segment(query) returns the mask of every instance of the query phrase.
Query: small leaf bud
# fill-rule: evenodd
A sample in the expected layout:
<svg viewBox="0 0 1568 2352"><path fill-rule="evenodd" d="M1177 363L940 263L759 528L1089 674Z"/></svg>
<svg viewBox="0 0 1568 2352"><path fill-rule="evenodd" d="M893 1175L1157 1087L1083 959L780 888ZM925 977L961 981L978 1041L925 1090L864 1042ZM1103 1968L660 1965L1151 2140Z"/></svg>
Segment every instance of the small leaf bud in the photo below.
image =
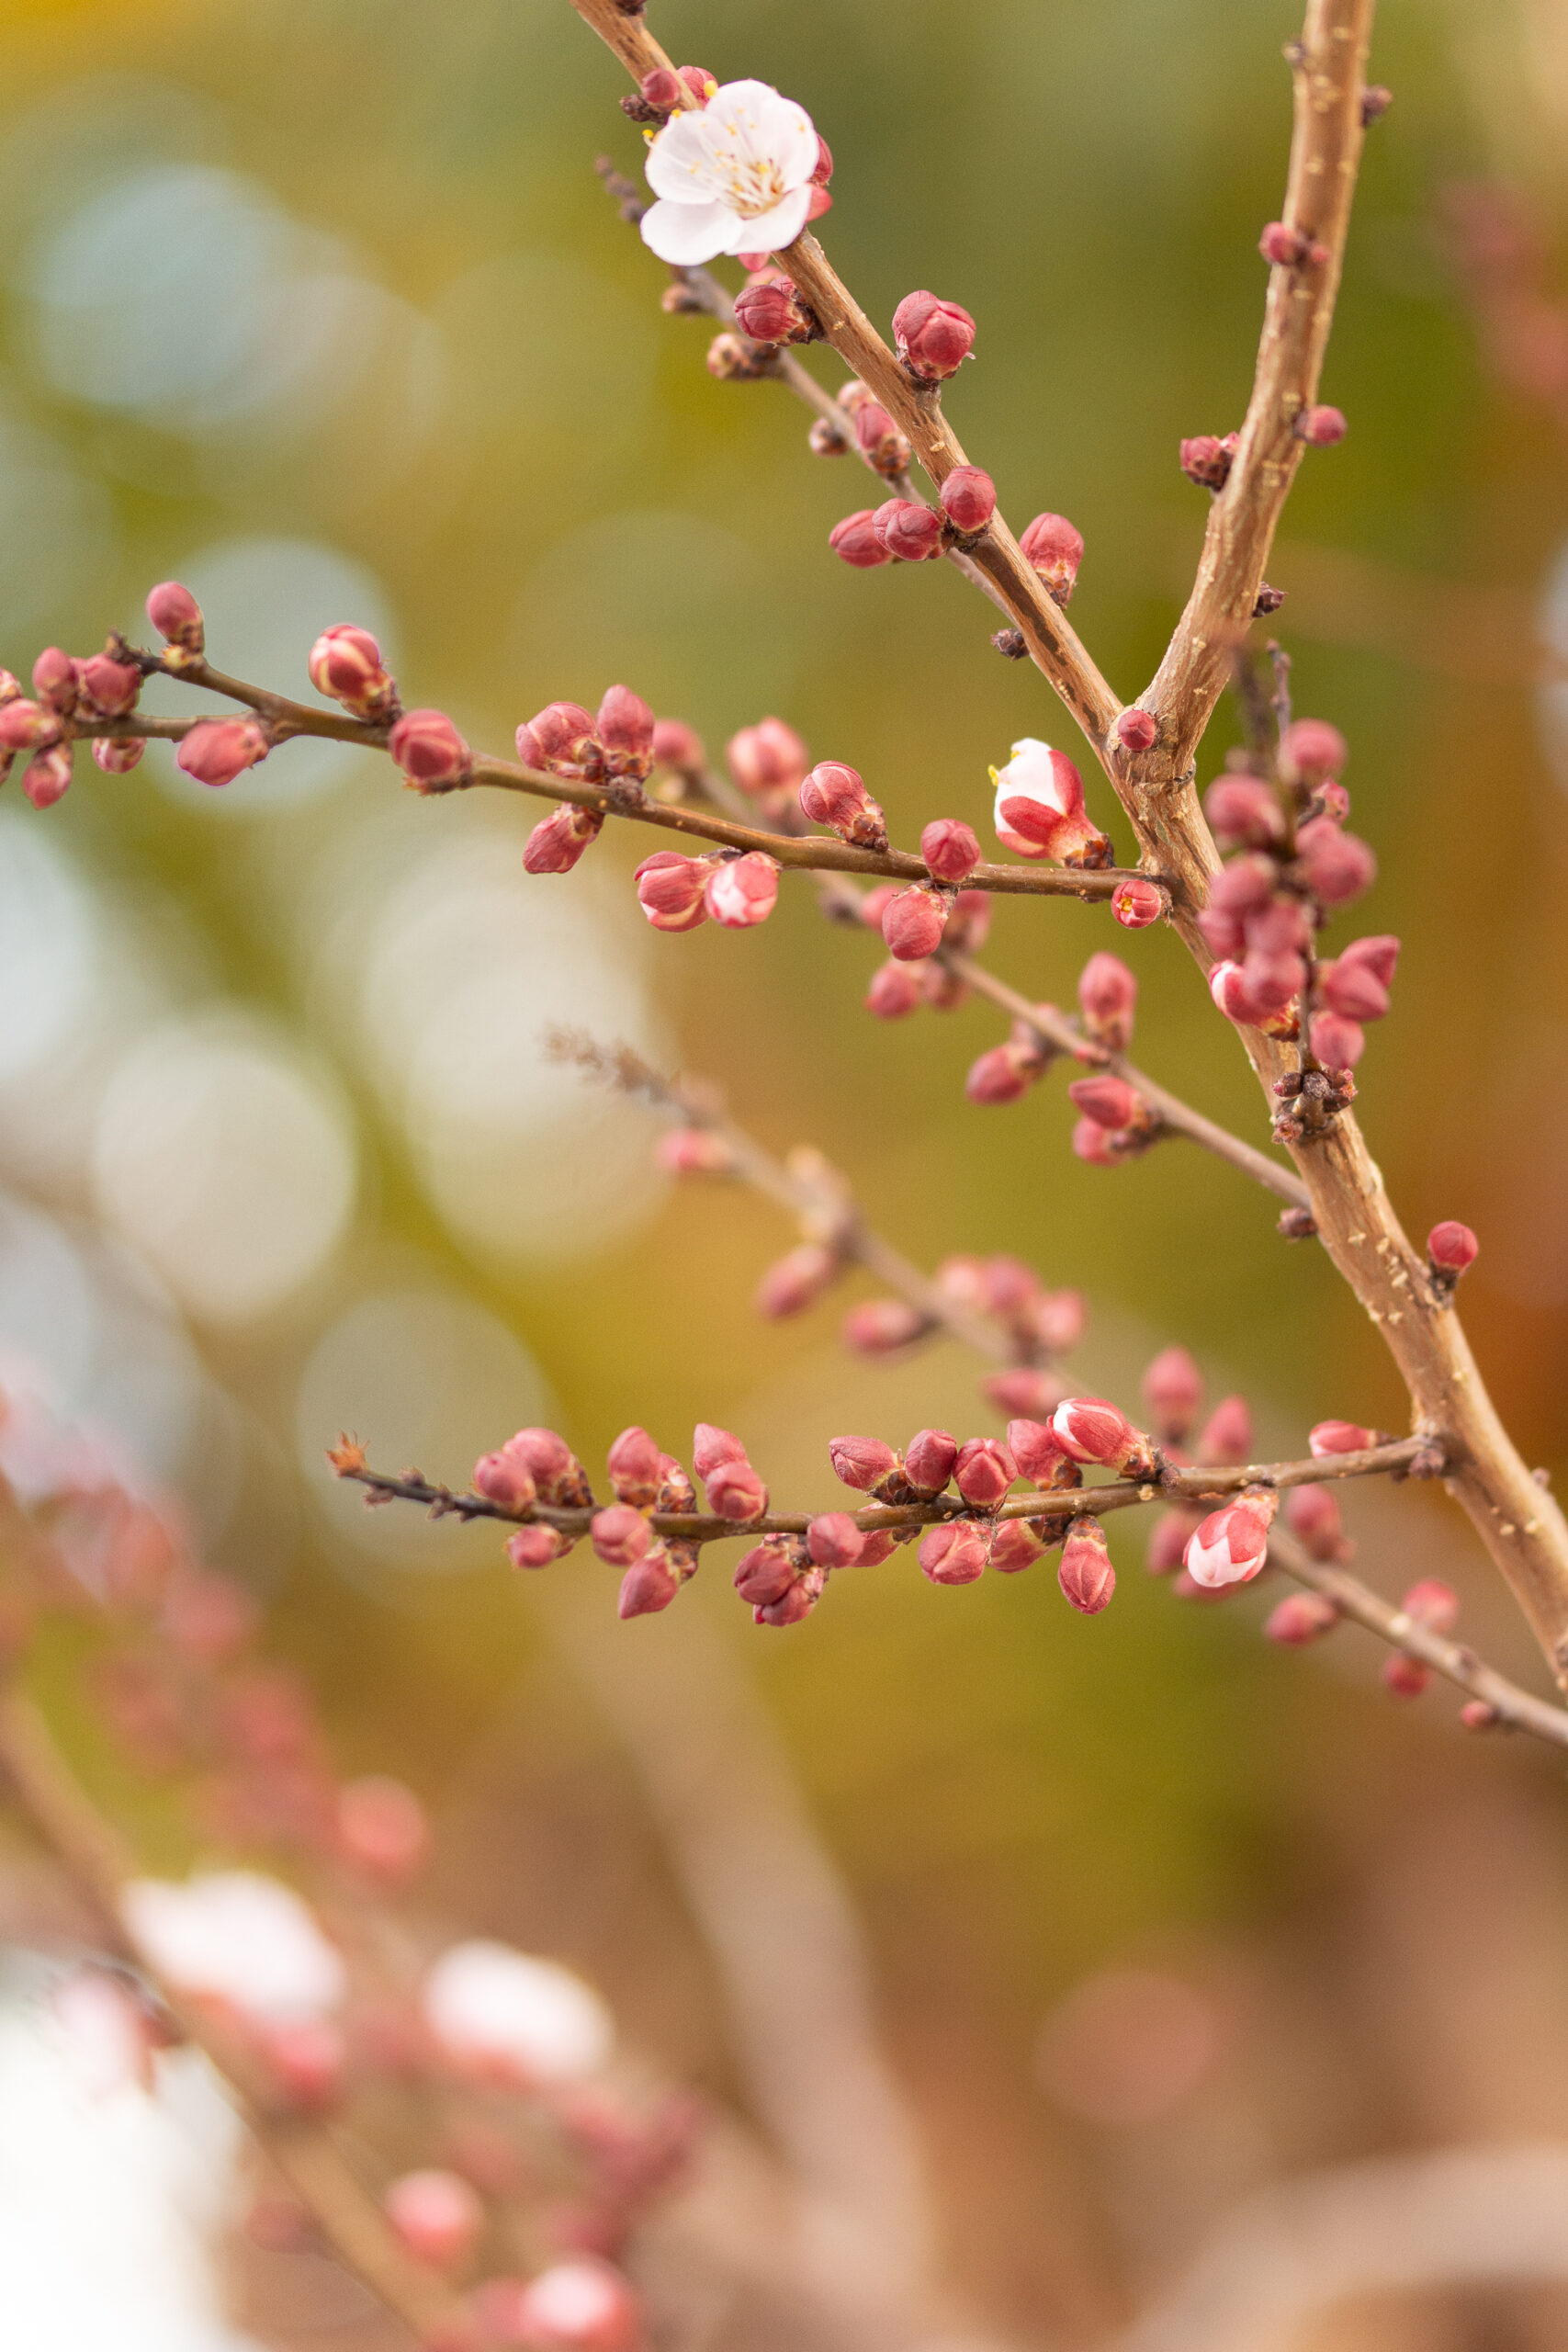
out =
<svg viewBox="0 0 1568 2352"><path fill-rule="evenodd" d="M874 470L891 479L908 471L911 458L910 444L887 411L874 397L862 400L855 411L854 424L858 446L868 465Z"/></svg>

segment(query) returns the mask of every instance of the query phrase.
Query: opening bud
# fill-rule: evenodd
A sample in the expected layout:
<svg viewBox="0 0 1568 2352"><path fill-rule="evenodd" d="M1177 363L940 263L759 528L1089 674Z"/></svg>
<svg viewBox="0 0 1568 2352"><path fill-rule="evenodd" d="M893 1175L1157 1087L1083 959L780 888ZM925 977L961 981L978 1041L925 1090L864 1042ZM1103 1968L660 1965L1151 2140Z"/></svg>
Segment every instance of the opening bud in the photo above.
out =
<svg viewBox="0 0 1568 2352"><path fill-rule="evenodd" d="M970 465L953 469L942 482L939 493L942 508L955 530L967 536L978 532L988 524L996 509L997 496L993 480L984 469Z"/></svg>
<svg viewBox="0 0 1568 2352"><path fill-rule="evenodd" d="M933 383L953 375L972 349L976 331L974 317L958 304L942 300L922 289L905 297L894 312L893 324L897 354L909 373L920 380Z"/></svg>
<svg viewBox="0 0 1568 2352"><path fill-rule="evenodd" d="M141 761L145 747L141 738L117 739L95 738L92 743L92 757L105 774L122 775L130 772Z"/></svg>
<svg viewBox="0 0 1568 2352"><path fill-rule="evenodd" d="M1234 433L1222 437L1204 435L1183 439L1179 446L1179 460L1181 470L1190 481L1216 492L1223 489L1228 478L1239 439Z"/></svg>
<svg viewBox="0 0 1568 2352"><path fill-rule="evenodd" d="M1204 796L1204 810L1219 848L1228 851L1238 849L1267 850L1284 841L1284 815L1274 789L1260 778L1232 773L1214 780Z"/></svg>
<svg viewBox="0 0 1568 2352"><path fill-rule="evenodd" d="M873 514L873 532L888 557L906 561L920 561L936 557L941 551L942 529L941 515L923 503L895 498L887 501Z"/></svg>
<svg viewBox="0 0 1568 2352"><path fill-rule="evenodd" d="M204 618L197 602L188 590L176 582L166 582L154 586L147 596L145 607L149 620L174 652L185 655L188 661L199 660L205 650Z"/></svg>
<svg viewBox="0 0 1568 2352"><path fill-rule="evenodd" d="M883 810L868 793L858 772L844 763L827 761L817 763L799 786L799 806L809 820L826 826L851 844L879 851L888 846Z"/></svg>
<svg viewBox="0 0 1568 2352"><path fill-rule="evenodd" d="M330 626L316 640L308 658L308 673L318 692L340 702L355 715L368 718L389 710L396 702L396 685L385 667L378 641L369 632L350 624Z"/></svg>
<svg viewBox="0 0 1568 2352"><path fill-rule="evenodd" d="M1112 917L1123 927L1135 930L1146 927L1161 918L1168 910L1165 892L1155 883L1141 876L1133 876L1118 885L1111 900Z"/></svg>
<svg viewBox="0 0 1568 2352"><path fill-rule="evenodd" d="M1064 1597L1077 1612L1091 1616L1101 1612L1113 1597L1116 1580L1105 1533L1095 1518L1077 1518L1066 1540L1057 1579Z"/></svg>
<svg viewBox="0 0 1568 2352"><path fill-rule="evenodd" d="M799 297L793 281L782 274L744 288L735 300L736 322L741 332L756 342L768 345L804 344L819 338L819 328L814 313Z"/></svg>
<svg viewBox="0 0 1568 2352"><path fill-rule="evenodd" d="M928 957L941 944L949 910L949 902L932 890L918 886L897 893L888 902L882 915L881 930L891 955L899 961L908 962Z"/></svg>
<svg viewBox="0 0 1568 2352"><path fill-rule="evenodd" d="M1265 1621L1262 1630L1266 1638L1282 1645L1305 1646L1332 1632L1339 1622L1337 1611L1328 1600L1314 1592L1292 1594L1279 1603Z"/></svg>
<svg viewBox="0 0 1568 2352"><path fill-rule="evenodd" d="M1099 951L1088 960L1079 978L1077 994L1088 1035L1098 1044L1116 1052L1124 1050L1132 1037L1137 990L1136 978L1120 958L1108 952Z"/></svg>
<svg viewBox="0 0 1568 2352"><path fill-rule="evenodd" d="M473 763L469 748L449 716L434 708L420 708L404 713L391 728L388 749L411 787L422 792L436 792L453 788L468 781Z"/></svg>
<svg viewBox="0 0 1568 2352"><path fill-rule="evenodd" d="M1175 1344L1157 1354L1143 1374L1142 1396L1163 1441L1173 1445L1181 1443L1196 1420L1202 1396L1202 1379L1198 1365L1188 1350Z"/></svg>
<svg viewBox="0 0 1568 2352"><path fill-rule="evenodd" d="M865 1539L852 1515L843 1511L831 1511L812 1517L807 1532L807 1544L810 1558L815 1565L829 1569L846 1566L861 1560Z"/></svg>
<svg viewBox="0 0 1568 2352"><path fill-rule="evenodd" d="M621 1432L609 1449L606 1464L611 1483L620 1503L647 1507L655 1505L663 1479L661 1451L646 1429L634 1424Z"/></svg>
<svg viewBox="0 0 1568 2352"><path fill-rule="evenodd" d="M897 1298L859 1303L845 1316L840 1335L845 1344L854 1352L875 1357L892 1353L923 1336L928 1328L927 1321L916 1309Z"/></svg>
<svg viewBox="0 0 1568 2352"><path fill-rule="evenodd" d="M694 929L708 918L705 890L713 869L706 860L688 858L675 852L657 853L641 863L636 870L635 879L639 904L650 925L662 932L682 933Z"/></svg>
<svg viewBox="0 0 1568 2352"><path fill-rule="evenodd" d="M1036 738L1016 741L1008 766L991 773L996 788L994 823L999 841L1013 854L1032 860L1047 857L1069 865L1098 867L1111 863L1111 842L1087 817L1081 775L1068 757Z"/></svg>
<svg viewBox="0 0 1568 2352"><path fill-rule="evenodd" d="M817 1304L843 1269L837 1252L822 1244L807 1243L795 1248L766 1271L754 1296L755 1310L768 1319L782 1319L799 1313Z"/></svg>
<svg viewBox="0 0 1568 2352"><path fill-rule="evenodd" d="M557 875L571 871L602 830L604 819L598 811L563 803L532 830L525 846L523 861L525 871L536 875ZM664 927L689 928L689 924Z"/></svg>
<svg viewBox="0 0 1568 2352"><path fill-rule="evenodd" d="M595 1512L589 1527L592 1546L599 1558L612 1566L630 1567L649 1551L654 1540L647 1521L637 1510L622 1501Z"/></svg>
<svg viewBox="0 0 1568 2352"><path fill-rule="evenodd" d="M866 1009L878 1018L896 1019L911 1013L920 1001L923 967L893 960L880 967L872 978L865 1000Z"/></svg>
<svg viewBox="0 0 1568 2352"><path fill-rule="evenodd" d="M954 1464L953 1480L965 1502L974 1510L991 1510L998 1505L1018 1476L1017 1466L1009 1449L997 1440L976 1438L965 1442L959 1449Z"/></svg>
<svg viewBox="0 0 1568 2352"><path fill-rule="evenodd" d="M1397 1651L1383 1663L1381 1679L1390 1694L1402 1699L1413 1699L1421 1695L1429 1685L1430 1670L1422 1661Z"/></svg>
<svg viewBox="0 0 1568 2352"><path fill-rule="evenodd" d="M1151 713L1134 707L1123 710L1115 720L1113 732L1123 749L1134 754L1144 752L1153 747L1158 738L1158 723Z"/></svg>
<svg viewBox="0 0 1568 2352"><path fill-rule="evenodd" d="M709 913L725 928L750 928L763 922L773 911L777 900L780 870L775 861L761 852L750 852L736 859L725 861L708 870L705 897Z"/></svg>
<svg viewBox="0 0 1568 2352"><path fill-rule="evenodd" d="M966 1521L947 1521L931 1529L920 1543L918 1555L919 1566L931 1581L944 1585L971 1584L983 1575L988 1555L991 1531Z"/></svg>
<svg viewBox="0 0 1568 2352"><path fill-rule="evenodd" d="M870 396L859 401L854 413L854 426L858 446L869 467L888 478L898 477L908 471L911 458L910 443L886 410Z"/></svg>
<svg viewBox="0 0 1568 2352"><path fill-rule="evenodd" d="M1309 1433L1309 1452L1315 1458L1325 1458L1371 1449L1379 1443L1378 1433L1371 1429L1340 1420L1327 1420L1314 1426Z"/></svg>
<svg viewBox="0 0 1568 2352"><path fill-rule="evenodd" d="M1051 1425L1065 1453L1076 1462L1101 1464L1130 1478L1142 1479L1154 1476L1157 1465L1150 1439L1129 1422L1113 1403L1100 1398L1077 1396L1066 1399L1054 1413Z"/></svg>
<svg viewBox="0 0 1568 2352"><path fill-rule="evenodd" d="M1290 1489L1283 1507L1287 1527L1314 1559L1328 1565L1344 1564L1352 1556L1353 1547L1345 1536L1339 1501L1328 1486L1307 1484Z"/></svg>
<svg viewBox="0 0 1568 2352"><path fill-rule="evenodd" d="M900 1466L899 1458L894 1449L882 1441L868 1436L848 1435L829 1440L829 1455L836 1476L845 1485L858 1491L871 1492Z"/></svg>
<svg viewBox="0 0 1568 2352"><path fill-rule="evenodd" d="M654 764L655 718L650 706L624 684L613 684L604 694L595 723L595 734L602 750L604 773L610 776L645 782Z"/></svg>
<svg viewBox="0 0 1568 2352"><path fill-rule="evenodd" d="M269 736L259 720L232 718L199 722L186 734L176 748L176 765L197 781L213 787L224 786L240 775L266 757L271 747ZM7 714L0 710L0 729Z"/></svg>
<svg viewBox="0 0 1568 2352"><path fill-rule="evenodd" d="M1348 432L1348 422L1342 412L1334 406L1325 404L1311 407L1298 418L1295 429L1298 436L1313 446L1322 447L1336 446L1345 438Z"/></svg>
<svg viewBox="0 0 1568 2352"><path fill-rule="evenodd" d="M1278 1498L1273 1493L1247 1496L1207 1517L1190 1537L1182 1556L1186 1571L1200 1587L1212 1590L1253 1579L1266 1564L1269 1532L1278 1508Z"/></svg>
<svg viewBox="0 0 1568 2352"><path fill-rule="evenodd" d="M981 860L980 843L973 830L960 820L945 819L931 821L923 828L920 839L920 853L934 881L953 886L963 881Z"/></svg>
<svg viewBox="0 0 1568 2352"><path fill-rule="evenodd" d="M1358 1021L1331 1011L1314 1014L1309 1026L1313 1054L1326 1070L1348 1071L1355 1068L1364 1052L1366 1041L1364 1032Z"/></svg>
<svg viewBox="0 0 1568 2352"><path fill-rule="evenodd" d="M891 560L888 550L876 533L874 511L864 509L855 511L839 522L829 534L829 546L842 560L855 568L874 568Z"/></svg>
<svg viewBox="0 0 1568 2352"><path fill-rule="evenodd" d="M1135 1090L1126 1081L1106 1073L1071 1082L1066 1091L1075 1106L1100 1128L1109 1131L1125 1130L1146 1121L1146 1108Z"/></svg>
<svg viewBox="0 0 1568 2352"><path fill-rule="evenodd" d="M1210 991L1213 1002L1225 1017L1239 1025L1258 1026L1265 1016L1264 1009L1253 998L1242 966L1228 958L1218 963L1212 968L1209 978Z"/></svg>
<svg viewBox="0 0 1568 2352"><path fill-rule="evenodd" d="M1082 536L1066 516L1046 512L1033 518L1020 537L1020 548L1025 559L1043 581L1054 602L1064 607L1071 598L1086 547Z"/></svg>

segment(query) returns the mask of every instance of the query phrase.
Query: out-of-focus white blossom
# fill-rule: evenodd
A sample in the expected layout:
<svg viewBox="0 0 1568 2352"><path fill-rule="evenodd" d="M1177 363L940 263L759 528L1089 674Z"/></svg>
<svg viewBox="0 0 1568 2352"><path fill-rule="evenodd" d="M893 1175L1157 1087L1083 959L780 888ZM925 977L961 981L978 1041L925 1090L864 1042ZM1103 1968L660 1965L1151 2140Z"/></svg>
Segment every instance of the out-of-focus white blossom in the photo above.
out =
<svg viewBox="0 0 1568 2352"><path fill-rule="evenodd" d="M279 1882L255 1871L206 1872L181 1883L140 1878L126 1887L121 1898L122 1913L132 1939L154 1970L183 1992L225 2000L250 2018L273 2026L324 2017L341 2006L347 1982L344 1962L300 1897Z"/></svg>
<svg viewBox="0 0 1568 2352"><path fill-rule="evenodd" d="M423 2008L429 2028L450 2058L473 2068L536 2083L563 2083L591 2075L605 2064L614 2041L613 2019L598 1995L572 1973L557 1963L525 1955L496 1940L474 1939L452 1947L433 1964L423 1987Z"/></svg>

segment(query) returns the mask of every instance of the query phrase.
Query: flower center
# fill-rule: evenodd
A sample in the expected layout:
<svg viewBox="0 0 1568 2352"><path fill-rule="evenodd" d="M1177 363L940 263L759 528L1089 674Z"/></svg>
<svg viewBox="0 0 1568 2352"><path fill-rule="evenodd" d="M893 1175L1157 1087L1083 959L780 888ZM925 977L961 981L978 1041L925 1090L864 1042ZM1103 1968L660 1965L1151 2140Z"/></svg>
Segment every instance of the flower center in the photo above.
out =
<svg viewBox="0 0 1568 2352"><path fill-rule="evenodd" d="M722 183L725 192L721 198L728 208L744 219L755 218L774 209L787 193L780 167L770 158L755 158L723 150L715 157L716 175Z"/></svg>

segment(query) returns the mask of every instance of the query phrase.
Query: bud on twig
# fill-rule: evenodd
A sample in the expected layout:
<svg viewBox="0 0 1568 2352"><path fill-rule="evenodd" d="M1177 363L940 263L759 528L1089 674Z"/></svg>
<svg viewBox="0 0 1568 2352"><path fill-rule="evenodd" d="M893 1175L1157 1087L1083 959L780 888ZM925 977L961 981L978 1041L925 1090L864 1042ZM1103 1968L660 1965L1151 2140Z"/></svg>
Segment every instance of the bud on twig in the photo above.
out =
<svg viewBox="0 0 1568 2352"><path fill-rule="evenodd" d="M973 1583L983 1574L988 1555L991 1531L968 1521L947 1521L931 1528L920 1543L918 1555L919 1567L931 1581L948 1586Z"/></svg>
<svg viewBox="0 0 1568 2352"><path fill-rule="evenodd" d="M1285 730L1280 742L1280 758L1287 771L1298 780L1314 786L1341 774L1348 756L1347 742L1340 730L1328 722L1308 718L1296 719Z"/></svg>
<svg viewBox="0 0 1568 2352"><path fill-rule="evenodd" d="M639 783L647 780L654 764L655 719L650 707L624 684L614 684L603 695L595 724L596 741L602 749L604 772L607 776Z"/></svg>
<svg viewBox="0 0 1568 2352"><path fill-rule="evenodd" d="M1298 416L1294 428L1296 436L1314 447L1325 447L1336 446L1345 438L1348 431L1348 423L1342 412L1336 407L1325 404L1310 408Z"/></svg>
<svg viewBox="0 0 1568 2352"><path fill-rule="evenodd" d="M662 1480L662 1456L657 1444L646 1429L635 1424L621 1432L609 1449L606 1467L618 1501L644 1509L655 1505Z"/></svg>
<svg viewBox="0 0 1568 2352"><path fill-rule="evenodd" d="M851 844L880 852L887 847L887 833L882 809L868 793L858 772L844 763L827 761L818 763L805 778L799 788L799 806L810 820L826 826Z"/></svg>
<svg viewBox="0 0 1568 2352"><path fill-rule="evenodd" d="M1076 1519L1065 1544L1057 1579L1064 1597L1077 1612L1091 1616L1102 1612L1115 1593L1115 1574L1110 1559L1108 1541L1098 1521L1091 1518Z"/></svg>
<svg viewBox="0 0 1568 2352"><path fill-rule="evenodd" d="M916 1308L897 1298L859 1303L845 1317L840 1330L845 1344L856 1352L875 1357L894 1352L923 1336L930 1325Z"/></svg>
<svg viewBox="0 0 1568 2352"><path fill-rule="evenodd" d="M319 692L339 701L355 716L368 719L384 715L396 707L396 685L384 665L378 643L369 632L349 624L333 625L317 639L308 659L308 674Z"/></svg>
<svg viewBox="0 0 1568 2352"><path fill-rule="evenodd" d="M1441 1301L1451 1300L1459 1280L1479 1254L1479 1242L1472 1229L1458 1220L1445 1220L1434 1226L1427 1236L1427 1270L1434 1292Z"/></svg>
<svg viewBox="0 0 1568 2352"><path fill-rule="evenodd" d="M205 650L204 618L194 595L179 582L168 582L154 586L147 596L145 609L152 626L166 641L165 663L172 668L186 667L201 660Z"/></svg>
<svg viewBox="0 0 1568 2352"><path fill-rule="evenodd" d="M1344 1565L1352 1556L1354 1547L1345 1536L1339 1501L1330 1487L1309 1483L1291 1489L1284 1502L1284 1516L1290 1531L1315 1560L1330 1565Z"/></svg>
<svg viewBox="0 0 1568 2352"><path fill-rule="evenodd" d="M843 1511L832 1511L813 1516L807 1530L807 1546L811 1562L821 1567L831 1569L853 1565L862 1558L865 1539L851 1514Z"/></svg>
<svg viewBox="0 0 1568 2352"><path fill-rule="evenodd" d="M1338 1612L1329 1600L1314 1592L1290 1594L1272 1610L1262 1627L1265 1638L1286 1646L1303 1646L1320 1639L1336 1629L1339 1622Z"/></svg>
<svg viewBox="0 0 1568 2352"><path fill-rule="evenodd" d="M996 508L997 495L991 477L980 468L964 466L953 469L942 482L939 494L942 509L955 531L968 537L980 531L988 524Z"/></svg>
<svg viewBox="0 0 1568 2352"><path fill-rule="evenodd" d="M891 479L908 472L912 454L909 442L886 410L872 397L860 401L854 413L854 426L858 446L868 465L874 470Z"/></svg>
<svg viewBox="0 0 1568 2352"><path fill-rule="evenodd" d="M1113 731L1122 748L1134 754L1141 753L1152 748L1158 739L1158 723L1151 713L1135 707L1130 707L1120 713L1114 724Z"/></svg>
<svg viewBox="0 0 1568 2352"><path fill-rule="evenodd" d="M777 900L780 870L775 861L762 853L753 852L710 868L705 890L709 913L725 928L753 928L770 916Z"/></svg>
<svg viewBox="0 0 1568 2352"><path fill-rule="evenodd" d="M1077 1462L1100 1464L1134 1481L1156 1476L1159 1465L1150 1439L1132 1425L1113 1404L1103 1398L1078 1396L1066 1398L1056 1409L1050 1423L1066 1453Z"/></svg>
<svg viewBox="0 0 1568 2352"><path fill-rule="evenodd" d="M952 886L962 882L980 861L980 844L973 830L962 820L942 818L925 825L920 835L920 852L933 880Z"/></svg>
<svg viewBox="0 0 1568 2352"><path fill-rule="evenodd" d="M446 713L432 708L419 708L404 713L392 728L387 749L412 787L424 794L450 790L468 781L473 762L468 746Z"/></svg>
<svg viewBox="0 0 1568 2352"><path fill-rule="evenodd" d="M876 533L874 509L858 510L840 520L829 534L829 545L840 559L855 568L874 568L890 560L890 553Z"/></svg>
<svg viewBox="0 0 1568 2352"><path fill-rule="evenodd" d="M895 498L886 502L873 514L873 531L888 557L911 563L935 558L941 551L942 534L942 516L921 503Z"/></svg>
<svg viewBox="0 0 1568 2352"><path fill-rule="evenodd" d="M735 319L742 333L753 340L765 345L806 344L819 338L820 330L814 313L799 297L792 279L781 274L744 288L735 299Z"/></svg>
<svg viewBox="0 0 1568 2352"><path fill-rule="evenodd" d="M1112 916L1122 927L1135 930L1146 927L1168 913L1168 900L1163 889L1149 879L1134 876L1117 886L1111 901Z"/></svg>
<svg viewBox="0 0 1568 2352"><path fill-rule="evenodd" d="M992 1510L1001 1502L1018 1475L1016 1464L1008 1448L996 1440L976 1438L965 1442L957 1452L953 1477L964 1500L974 1510Z"/></svg>
<svg viewBox="0 0 1568 2352"><path fill-rule="evenodd" d="M1082 536L1066 517L1049 512L1035 516L1020 536L1020 549L1044 583L1055 603L1065 607L1070 600L1086 548Z"/></svg>
<svg viewBox="0 0 1568 2352"><path fill-rule="evenodd" d="M811 763L808 749L796 731L778 718L770 716L738 732L728 743L725 754L734 781L739 789L768 808L798 793Z"/></svg>
<svg viewBox="0 0 1568 2352"><path fill-rule="evenodd" d="M956 1440L946 1430L926 1429L918 1432L905 1450L903 1468L906 1480L918 1498L930 1498L942 1492L951 1479L959 1451Z"/></svg>
<svg viewBox="0 0 1568 2352"><path fill-rule="evenodd" d="M636 869L635 879L639 904L649 923L657 930L681 933L695 928L707 920L706 885L713 869L707 860L689 858L674 852L660 852L643 861ZM547 820L540 831L558 821L560 812L556 819Z"/></svg>
<svg viewBox="0 0 1568 2352"><path fill-rule="evenodd" d="M917 886L895 894L883 911L881 929L890 953L898 961L912 961L929 956L941 943L949 910L949 902L934 890Z"/></svg>
<svg viewBox="0 0 1568 2352"><path fill-rule="evenodd" d="M603 829L604 818L598 811L563 803L533 828L525 845L523 862L525 872L536 875L556 875L570 872Z"/></svg>
<svg viewBox="0 0 1568 2352"><path fill-rule="evenodd" d="M1182 1555L1187 1573L1200 1587L1212 1590L1253 1579L1266 1564L1269 1531L1278 1509L1278 1496L1269 1492L1250 1494L1210 1515L1191 1535Z"/></svg>
<svg viewBox="0 0 1568 2352"><path fill-rule="evenodd" d="M1326 1420L1314 1426L1309 1432L1309 1453L1315 1458L1327 1458L1344 1453L1360 1452L1375 1447L1380 1442L1378 1433L1371 1429L1340 1420Z"/></svg>
<svg viewBox="0 0 1568 2352"><path fill-rule="evenodd" d="M842 1261L836 1251L820 1243L803 1243L770 1267L764 1274L753 1299L756 1311L768 1319L783 1319L807 1310L820 1299L842 1270Z"/></svg>
<svg viewBox="0 0 1568 2352"><path fill-rule="evenodd" d="M1234 433L1222 437L1205 435L1184 439L1180 444L1179 459L1181 469L1189 480L1215 492L1224 487L1239 441L1239 435Z"/></svg>
<svg viewBox="0 0 1568 2352"><path fill-rule="evenodd" d="M1094 1042L1112 1052L1123 1052L1132 1040L1137 989L1136 978L1119 957L1105 951L1098 952L1088 960L1079 978L1077 992L1086 1029Z"/></svg>
<svg viewBox="0 0 1568 2352"><path fill-rule="evenodd" d="M1202 1396L1202 1378L1193 1356L1182 1346L1170 1346L1156 1356L1146 1368L1142 1380L1142 1396L1164 1443L1177 1446L1186 1439L1196 1419Z"/></svg>
<svg viewBox="0 0 1568 2352"><path fill-rule="evenodd" d="M965 309L922 290L908 295L897 305L893 321L896 351L907 370L919 382L937 382L953 375L971 351L976 334L976 322Z"/></svg>
<svg viewBox="0 0 1568 2352"><path fill-rule="evenodd" d="M216 787L225 786L244 771L265 758L271 748L270 737L260 721L249 718L202 721L189 730L176 750L176 764L198 782ZM10 713L0 710L0 729Z"/></svg>

